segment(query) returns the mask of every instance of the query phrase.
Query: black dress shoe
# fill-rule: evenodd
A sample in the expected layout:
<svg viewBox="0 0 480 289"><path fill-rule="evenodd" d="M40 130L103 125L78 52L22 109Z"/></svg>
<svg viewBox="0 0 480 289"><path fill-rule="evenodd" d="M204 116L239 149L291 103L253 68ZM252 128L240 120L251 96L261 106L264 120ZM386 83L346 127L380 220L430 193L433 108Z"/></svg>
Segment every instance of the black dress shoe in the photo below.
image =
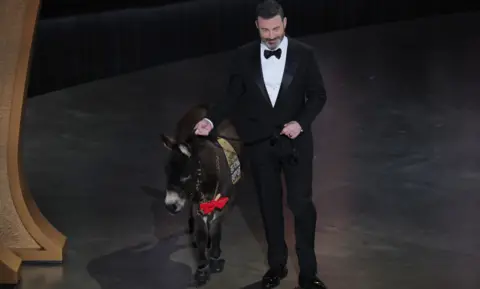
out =
<svg viewBox="0 0 480 289"><path fill-rule="evenodd" d="M312 277L314 278L304 279L300 279L299 282L300 289L327 289L326 285L317 277Z"/></svg>
<svg viewBox="0 0 480 289"><path fill-rule="evenodd" d="M262 288L267 289L273 288L278 286L280 283L280 281L286 277L288 273L287 267L283 267L279 269L271 269L266 272L262 279Z"/></svg>

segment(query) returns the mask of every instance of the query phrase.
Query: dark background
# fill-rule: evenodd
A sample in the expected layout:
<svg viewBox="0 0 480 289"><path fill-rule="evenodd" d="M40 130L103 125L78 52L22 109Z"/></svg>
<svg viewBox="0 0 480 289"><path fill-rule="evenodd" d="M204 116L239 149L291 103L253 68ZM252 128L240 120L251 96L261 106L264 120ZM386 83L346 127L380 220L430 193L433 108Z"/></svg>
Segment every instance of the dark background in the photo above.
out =
<svg viewBox="0 0 480 289"><path fill-rule="evenodd" d="M43 0L33 50L29 89L29 97L102 78L109 77L174 61L232 49L257 37L254 22L255 5L259 0L148 0ZM289 21L287 32L294 37L392 21L405 20L440 14L479 10L480 1L448 1L406 0L400 1L378 0L281 0Z"/></svg>

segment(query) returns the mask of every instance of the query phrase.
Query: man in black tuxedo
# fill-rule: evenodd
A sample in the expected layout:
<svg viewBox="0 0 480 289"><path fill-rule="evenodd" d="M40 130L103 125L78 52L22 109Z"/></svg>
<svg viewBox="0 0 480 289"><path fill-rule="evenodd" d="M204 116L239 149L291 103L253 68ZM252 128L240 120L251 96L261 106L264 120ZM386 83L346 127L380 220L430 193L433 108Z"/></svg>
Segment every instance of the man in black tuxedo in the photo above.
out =
<svg viewBox="0 0 480 289"><path fill-rule="evenodd" d="M282 135L275 141L263 141L247 147L251 162L252 174L258 193L268 247L268 258L269 268L262 280L263 288L274 288L287 274L287 248L284 236L284 222L282 204L281 170L283 170L286 182L288 204L295 217L296 250L300 265L299 284L302 289L327 288L317 276L317 265L314 247L316 220L316 210L312 200L313 138L311 130L311 124L322 109L326 101L326 94L313 49L297 40L284 36L287 20L284 16L282 7L275 0L266 0L258 5L256 24L260 34L260 40L244 45L237 50L233 58L227 93L209 112L206 118L197 123L194 129L197 135L208 135L215 125L227 117L234 122L241 138L247 142L254 142L273 134L276 129ZM292 159L293 148L297 152Z"/></svg>

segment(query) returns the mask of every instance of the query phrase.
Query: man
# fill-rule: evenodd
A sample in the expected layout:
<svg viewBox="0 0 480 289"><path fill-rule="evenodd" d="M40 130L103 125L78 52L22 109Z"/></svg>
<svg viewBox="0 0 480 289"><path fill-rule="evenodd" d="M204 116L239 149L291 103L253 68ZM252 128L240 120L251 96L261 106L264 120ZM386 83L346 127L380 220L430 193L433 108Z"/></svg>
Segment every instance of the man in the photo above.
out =
<svg viewBox="0 0 480 289"><path fill-rule="evenodd" d="M284 237L284 224L282 202L281 169L286 179L288 205L295 217L296 250L300 265L299 284L302 289L327 288L317 276L317 265L314 247L316 220L316 210L312 201L312 180L313 138L311 130L311 124L322 109L326 101L326 94L320 72L312 49L303 43L285 36L287 20L280 5L275 0L266 0L257 6L256 26L260 34L260 40L245 45L237 50L233 59L227 93L209 112L206 118L197 123L194 129L197 135L208 135L214 127L227 117L233 120L242 139L255 144L246 147L251 159L252 175L257 189L268 246L268 258L269 268L262 280L263 288L275 288L287 274L287 248ZM265 141L256 143L254 142L272 134L277 128L281 135L276 142ZM291 162L292 148L297 149L296 162Z"/></svg>

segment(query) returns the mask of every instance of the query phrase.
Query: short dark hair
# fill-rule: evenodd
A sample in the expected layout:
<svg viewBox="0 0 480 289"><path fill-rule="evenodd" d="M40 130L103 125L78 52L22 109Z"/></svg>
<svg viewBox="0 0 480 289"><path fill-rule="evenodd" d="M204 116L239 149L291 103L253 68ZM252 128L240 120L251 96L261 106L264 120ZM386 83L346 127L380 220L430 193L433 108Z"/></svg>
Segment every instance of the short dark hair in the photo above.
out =
<svg viewBox="0 0 480 289"><path fill-rule="evenodd" d="M256 10L256 14L257 18L260 17L266 19L270 19L276 17L278 14L283 20L284 16L284 12L282 7L277 1L273 0L264 0L257 4Z"/></svg>

